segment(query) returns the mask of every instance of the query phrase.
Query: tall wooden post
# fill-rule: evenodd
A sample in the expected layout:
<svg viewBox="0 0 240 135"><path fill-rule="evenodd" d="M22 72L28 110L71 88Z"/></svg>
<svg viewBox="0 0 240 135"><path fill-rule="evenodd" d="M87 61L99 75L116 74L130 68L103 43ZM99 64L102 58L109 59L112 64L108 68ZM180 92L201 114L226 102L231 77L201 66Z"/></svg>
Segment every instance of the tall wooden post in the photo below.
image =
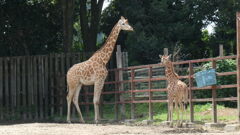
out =
<svg viewBox="0 0 240 135"><path fill-rule="evenodd" d="M213 118L213 123L217 123L217 109L216 96L217 96L216 91L216 85L213 85L212 88L212 108L213 112L212 110ZM216 61L212 61L212 68L216 69Z"/></svg>
<svg viewBox="0 0 240 135"><path fill-rule="evenodd" d="M164 48L164 55L168 55L168 48Z"/></svg>
<svg viewBox="0 0 240 135"><path fill-rule="evenodd" d="M122 57L121 46L119 45L117 45L116 60L117 64L117 68L123 68ZM120 105L120 113L122 121L124 118L125 120L125 111L126 113L125 104L123 103ZM119 82L123 81L123 72L122 70L118 70L118 74L119 76L118 80ZM123 85L124 84L120 83L118 89L119 87L119 91L123 91ZM121 93L120 95L120 102L125 102L124 101L124 97Z"/></svg>
<svg viewBox="0 0 240 135"><path fill-rule="evenodd" d="M238 102L236 103L238 103L237 107L238 105L238 120L240 124L240 12L237 12L236 15L236 27L237 35L236 33L237 45L237 92Z"/></svg>
<svg viewBox="0 0 240 135"><path fill-rule="evenodd" d="M153 106L152 101L153 93L151 92L152 86L151 77L152 79L152 67L149 67L149 79L148 83L149 95L149 120L153 120Z"/></svg>
<svg viewBox="0 0 240 135"><path fill-rule="evenodd" d="M193 122L194 120L194 105L192 100L193 98L193 94L192 90L193 84L193 80L192 76L194 72L193 71L193 65L190 61L189 64L189 78L188 76L189 84L189 100L190 114L190 122Z"/></svg>
<svg viewBox="0 0 240 135"><path fill-rule="evenodd" d="M224 54L223 45L221 43L219 46L219 55L220 57L224 56Z"/></svg>

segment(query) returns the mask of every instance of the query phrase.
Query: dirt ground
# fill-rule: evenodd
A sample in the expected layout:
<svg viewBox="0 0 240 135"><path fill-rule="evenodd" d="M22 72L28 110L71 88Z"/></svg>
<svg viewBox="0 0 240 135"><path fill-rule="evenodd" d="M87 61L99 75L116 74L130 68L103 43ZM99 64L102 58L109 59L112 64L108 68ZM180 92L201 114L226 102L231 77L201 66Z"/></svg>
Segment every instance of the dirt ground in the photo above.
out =
<svg viewBox="0 0 240 135"><path fill-rule="evenodd" d="M160 135L164 134L171 135L179 135L177 134L186 135L240 135L240 132L233 132L227 133L223 131L209 131L201 129L185 128L171 128L160 126L134 126L118 125L102 124L98 125L92 124L71 124L51 123L31 123L27 124L20 124L4 125L0 125L0 135Z"/></svg>

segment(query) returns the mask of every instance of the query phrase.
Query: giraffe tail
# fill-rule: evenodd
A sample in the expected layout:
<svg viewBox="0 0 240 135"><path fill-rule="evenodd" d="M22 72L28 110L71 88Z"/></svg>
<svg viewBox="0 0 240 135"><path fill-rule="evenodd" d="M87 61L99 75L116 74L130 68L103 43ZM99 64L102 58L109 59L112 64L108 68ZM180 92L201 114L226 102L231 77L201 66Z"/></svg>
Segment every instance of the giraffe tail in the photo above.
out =
<svg viewBox="0 0 240 135"><path fill-rule="evenodd" d="M189 96L190 98L189 91L190 89L187 87L185 90L185 97L184 102L186 105L189 101Z"/></svg>
<svg viewBox="0 0 240 135"><path fill-rule="evenodd" d="M67 84L67 94L69 91L69 86Z"/></svg>

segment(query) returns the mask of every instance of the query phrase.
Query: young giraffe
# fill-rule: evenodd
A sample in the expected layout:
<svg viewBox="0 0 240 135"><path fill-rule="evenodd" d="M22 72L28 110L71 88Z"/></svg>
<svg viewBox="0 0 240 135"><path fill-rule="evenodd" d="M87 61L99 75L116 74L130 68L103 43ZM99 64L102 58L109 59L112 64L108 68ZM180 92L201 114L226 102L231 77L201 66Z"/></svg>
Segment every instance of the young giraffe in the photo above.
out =
<svg viewBox="0 0 240 135"><path fill-rule="evenodd" d="M78 103L78 99L80 91L82 85L94 85L94 96L93 100L95 113L95 121L97 124L100 118L99 113L99 101L103 86L104 86L104 82L107 76L108 72L106 68L106 64L107 64L110 58L115 47L115 44L119 34L121 30L133 31L133 28L128 24L128 20L123 17L121 17L121 18L116 24L113 28L110 34L102 48L101 48L96 52L86 61L74 65L68 70L67 75L67 82L68 88L67 103L68 107L67 116L67 122L71 124L70 117L70 108L72 100L74 104L80 117L80 122L84 122Z"/></svg>
<svg viewBox="0 0 240 135"><path fill-rule="evenodd" d="M182 126L183 116L184 111L185 113L184 103L187 103L188 101L188 88L186 84L180 80L179 81L179 76L175 73L173 65L170 59L171 55L167 56L165 56L159 55L161 60L161 65L162 63L165 67L165 74L167 78L168 86L167 85L168 94L169 112L169 119L171 123L170 124L171 128L173 125L173 117L174 101L175 103L175 108L177 112L177 126L181 127ZM181 116L181 120L179 123L179 106L180 108Z"/></svg>

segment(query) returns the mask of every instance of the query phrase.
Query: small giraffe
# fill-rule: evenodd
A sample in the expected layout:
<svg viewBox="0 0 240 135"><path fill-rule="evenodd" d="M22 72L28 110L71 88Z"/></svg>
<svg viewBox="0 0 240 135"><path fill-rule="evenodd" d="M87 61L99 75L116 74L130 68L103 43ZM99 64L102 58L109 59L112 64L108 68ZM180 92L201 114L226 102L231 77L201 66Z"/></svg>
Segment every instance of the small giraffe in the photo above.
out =
<svg viewBox="0 0 240 135"><path fill-rule="evenodd" d="M99 102L103 86L108 73L106 66L110 58L115 47L116 41L121 30L132 31L133 31L133 28L128 24L128 20L123 17L121 17L121 18L116 24L113 28L110 34L102 48L95 52L92 57L91 57L86 61L74 65L68 70L67 75L67 82L68 88L67 103L68 107L67 116L67 122L71 124L70 117L70 112L71 102L73 101L74 104L80 117L80 122L84 123L84 121L78 103L78 99L79 95L82 85L94 85L94 96L93 100L95 113L95 122L98 123L100 119L99 112Z"/></svg>
<svg viewBox="0 0 240 135"><path fill-rule="evenodd" d="M168 85L167 88L168 94L169 112L169 119L171 123L170 124L171 128L173 125L173 118L174 102L175 104L175 108L177 112L177 126L180 127L182 126L183 116L183 114L185 111L184 103L187 103L188 101L188 88L186 84L180 80L179 81L179 76L175 73L173 65L170 59L171 55L168 56L164 55L165 56L159 55L161 60L161 63L164 67L165 65L165 73L167 80ZM181 120L179 123L179 109L180 107L181 116Z"/></svg>

